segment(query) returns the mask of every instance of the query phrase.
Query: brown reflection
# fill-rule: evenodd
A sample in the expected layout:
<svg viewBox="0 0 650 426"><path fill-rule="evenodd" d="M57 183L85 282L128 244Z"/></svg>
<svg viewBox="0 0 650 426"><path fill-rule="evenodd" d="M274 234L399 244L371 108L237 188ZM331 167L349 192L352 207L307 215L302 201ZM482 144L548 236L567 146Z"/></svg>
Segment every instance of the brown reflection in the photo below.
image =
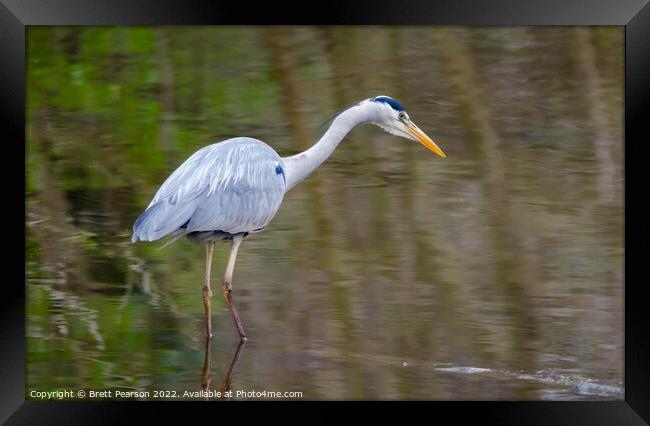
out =
<svg viewBox="0 0 650 426"><path fill-rule="evenodd" d="M354 176L351 172L356 167L346 167L349 171L344 182L332 173L321 181L315 179L308 183L310 212L319 225L318 234L319 245L318 252L322 270L326 271L330 282L331 299L334 307L334 317L339 326L333 333L338 334L344 343L340 349L340 354L349 360L354 354L362 351L362 342L356 338L361 327L354 320L352 313L355 301L345 277L357 276L362 279L365 275L362 269L355 271L346 264L336 246L337 227L346 227L344 235L359 235L358 230L364 226L357 223L352 215L347 221L332 218L322 206L333 205L342 206L342 212L355 210L354 195L349 186L349 179ZM353 99L362 98L364 83L360 73L346 74L346 67L363 56L360 46L355 42L356 36L355 30L337 31L331 28L321 28L317 35L325 45L325 60L330 69L329 89L338 107L353 104ZM371 157L369 147L356 138L354 131L346 136L345 157L350 164L361 164ZM364 387L364 370L354 363L347 361L345 374L350 385L348 391L352 394L366 394ZM362 239L356 239L344 242L352 250L357 250Z"/></svg>
<svg viewBox="0 0 650 426"><path fill-rule="evenodd" d="M440 326L439 321L413 321L414 316L434 314L444 319L443 324L453 324L457 303L450 291L452 286L443 274L432 274L432 271L440 271L444 263L442 254L438 250L438 234L435 229L427 230L422 229L416 202L417 192L412 189L422 179L415 166L417 157L421 155L420 148L409 144L399 144L399 151L395 161L399 162L402 176L387 187L385 191L392 191L391 197L399 198L399 209L394 213L405 226L402 232L398 259L391 260L390 245L386 247L385 256L382 252L382 262L392 262L395 272L390 278L405 291L395 292L393 296L398 302L400 318L404 325L397 340L404 353L415 354L408 362L412 365L421 362L425 364L433 353L439 356L447 349L436 343L440 341L449 342L456 338L450 330L459 328ZM408 65L423 59L417 51L410 51L404 47L414 40L405 39L404 29L392 29L390 36L391 55L388 63L393 65L392 69L395 97L408 101L420 98L421 82L410 80L406 72ZM397 390L405 397L415 388L424 393L437 391L439 384L434 380L421 381L415 384L409 383L408 376L400 374L395 377ZM417 304L418 300L431 300L431 305ZM387 216L385 229L390 229L391 221ZM388 239L378 238L378 242L385 240L389 244L396 244Z"/></svg>
<svg viewBox="0 0 650 426"><path fill-rule="evenodd" d="M611 148L614 143L607 129L607 122L604 102L601 95L601 78L596 62L596 54L593 44L591 30L587 28L575 28L577 42L578 56L580 67L585 79L585 95L589 106L588 111L595 139L595 152L600 170L598 177L598 189L600 201L610 202L613 196L615 169L612 157Z"/></svg>
<svg viewBox="0 0 650 426"><path fill-rule="evenodd" d="M244 346L247 340L240 340L232 360L227 373L224 378L220 389L223 398L225 393L231 389L231 385L233 376Z"/></svg>
<svg viewBox="0 0 650 426"><path fill-rule="evenodd" d="M170 154L172 150L172 143L174 130L173 126L174 114L174 76L171 62L169 57L170 53L169 38L168 29L160 28L156 32L158 48L158 59L160 66L161 73L160 88L160 104L161 112L158 142L160 149L165 153ZM173 156L167 154L168 167L172 166L172 160Z"/></svg>
<svg viewBox="0 0 650 426"><path fill-rule="evenodd" d="M481 159L483 179L482 183L488 222L493 236L492 242L495 255L493 280L495 285L502 287L504 300L508 303L512 324L526 324L522 327L508 327L507 333L512 333L512 357L523 366L531 364L540 325L531 298L534 294L537 280L535 259L536 241L524 232L528 227L522 210L517 200L507 196L510 192L510 182L506 176L507 167L499 134L493 123L489 98L482 83L481 70L472 53L472 43L466 30L454 29L445 29L440 31L442 51L464 125L472 137L477 157Z"/></svg>
<svg viewBox="0 0 650 426"><path fill-rule="evenodd" d="M240 340L226 374L222 382L220 389L221 400L222 399L226 398L226 392L231 391L231 385L234 374L246 341L244 340ZM207 336L205 343L205 350L204 363L201 378L201 389L204 391L208 391L212 382L210 366L211 362L211 344L212 338ZM209 396L206 396L206 400L209 400Z"/></svg>
<svg viewBox="0 0 650 426"><path fill-rule="evenodd" d="M281 88L282 95L284 102L294 135L295 148L300 151L307 149L311 144L310 134L305 123L303 112L300 105L300 98L299 93L302 92L296 74L296 62L292 53L291 44L291 34L288 29L282 28L273 28L265 31L268 37L268 43L273 53L273 63Z"/></svg>

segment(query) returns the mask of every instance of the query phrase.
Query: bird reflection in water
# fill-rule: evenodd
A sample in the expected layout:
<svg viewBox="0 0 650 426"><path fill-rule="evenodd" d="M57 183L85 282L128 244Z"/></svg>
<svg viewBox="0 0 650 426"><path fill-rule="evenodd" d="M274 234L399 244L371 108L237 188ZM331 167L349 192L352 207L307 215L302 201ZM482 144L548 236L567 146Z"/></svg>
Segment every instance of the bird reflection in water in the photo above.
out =
<svg viewBox="0 0 650 426"><path fill-rule="evenodd" d="M244 346L247 340L240 340L237 347L227 372L222 382L220 389L220 395L221 399L226 399L226 392L230 391L233 376ZM210 372L211 350L211 337L207 337L205 347L205 355L203 369L201 377L201 389L206 392L209 391L211 382L212 381ZM207 395L206 400L211 399Z"/></svg>

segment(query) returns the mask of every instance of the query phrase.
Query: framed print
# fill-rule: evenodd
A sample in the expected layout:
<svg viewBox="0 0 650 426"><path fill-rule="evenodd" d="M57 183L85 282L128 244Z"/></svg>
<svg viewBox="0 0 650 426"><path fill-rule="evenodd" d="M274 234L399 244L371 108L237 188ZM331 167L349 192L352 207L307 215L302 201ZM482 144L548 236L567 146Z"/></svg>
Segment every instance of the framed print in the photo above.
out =
<svg viewBox="0 0 650 426"><path fill-rule="evenodd" d="M648 319L640 270L647 236L642 148L647 137L649 6L644 2L439 2L327 4L317 13L300 6L287 15L280 9L198 1L133 3L4 1L0 4L1 89L7 151L5 173L7 204L24 206L22 218L7 216L10 235L23 222L22 251L7 243L7 266L18 273L5 283L2 420L9 424L118 422L135 411L182 420L189 414L261 415L343 415L341 408L381 414L391 409L485 420L500 424L643 424L648 421Z"/></svg>

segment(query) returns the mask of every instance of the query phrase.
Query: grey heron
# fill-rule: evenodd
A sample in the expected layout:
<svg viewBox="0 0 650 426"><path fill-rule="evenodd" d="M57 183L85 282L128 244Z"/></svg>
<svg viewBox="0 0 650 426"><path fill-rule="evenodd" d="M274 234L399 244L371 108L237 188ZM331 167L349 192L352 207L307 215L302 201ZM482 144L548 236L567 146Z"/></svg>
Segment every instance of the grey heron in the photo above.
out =
<svg viewBox="0 0 650 426"><path fill-rule="evenodd" d="M322 164L328 158L343 139L355 126L367 123L377 125L389 133L418 142L441 157L445 157L443 151L421 130L413 123L404 109L398 102L387 96L376 96L362 101L345 109L334 116L327 130L318 142L305 151L289 157L282 157L270 146L259 140L246 137L236 137L201 148L192 155L171 174L162 185L147 208L137 219L133 227L132 242L157 240L167 236L178 238L185 236L192 242L206 245L206 265L202 293L208 338L212 335L210 300L212 296L210 281L212 257L215 241L232 240L232 246L223 281L222 290L241 340L245 340L245 332L233 302L232 291L232 278L238 250L244 237L264 230L278 210L285 194Z"/></svg>

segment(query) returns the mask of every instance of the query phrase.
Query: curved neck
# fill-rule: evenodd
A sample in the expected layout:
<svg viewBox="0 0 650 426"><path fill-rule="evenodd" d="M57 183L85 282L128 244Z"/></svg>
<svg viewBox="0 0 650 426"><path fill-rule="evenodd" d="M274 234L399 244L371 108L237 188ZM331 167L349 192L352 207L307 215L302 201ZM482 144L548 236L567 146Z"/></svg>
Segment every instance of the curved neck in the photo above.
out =
<svg viewBox="0 0 650 426"><path fill-rule="evenodd" d="M283 158L287 182L286 191L288 191L319 167L333 152L349 131L357 125L367 123L372 121L370 111L360 105L356 105L345 110L336 116L329 128L316 144L305 151L296 155Z"/></svg>

